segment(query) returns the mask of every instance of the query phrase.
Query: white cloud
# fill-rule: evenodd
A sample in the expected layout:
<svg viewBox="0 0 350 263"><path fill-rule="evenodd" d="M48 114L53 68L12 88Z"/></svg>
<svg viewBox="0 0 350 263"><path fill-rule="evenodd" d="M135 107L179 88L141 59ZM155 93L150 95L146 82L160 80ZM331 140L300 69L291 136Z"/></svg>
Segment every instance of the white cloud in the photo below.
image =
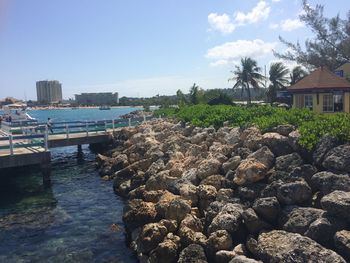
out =
<svg viewBox="0 0 350 263"><path fill-rule="evenodd" d="M282 20L280 23L276 24L277 23L271 24L270 23L270 28L273 29L277 29L279 28L284 31L288 31L289 32L297 29L300 28L304 27L304 23L302 22L298 19L285 19L287 20Z"/></svg>
<svg viewBox="0 0 350 263"><path fill-rule="evenodd" d="M246 13L242 12L238 12L234 14L233 19L231 19L229 15L225 14L220 15L216 13L210 13L208 16L208 21L210 26L210 30L215 30L220 32L223 34L227 34L231 33L239 26L243 26L247 24L251 24L256 23L262 20L266 20L268 18L271 9L267 2L261 0L250 12Z"/></svg>
<svg viewBox="0 0 350 263"><path fill-rule="evenodd" d="M261 20L266 20L269 16L271 8L270 7L265 1L259 1L257 5L249 12L245 14L246 13L241 12L237 12L235 16L235 22L239 25L251 24L259 22Z"/></svg>
<svg viewBox="0 0 350 263"><path fill-rule="evenodd" d="M280 2L282 0L272 0L272 2Z"/></svg>
<svg viewBox="0 0 350 263"><path fill-rule="evenodd" d="M256 59L257 58L271 53L273 48L278 44L274 42L265 42L259 39L251 40L239 40L225 43L219 46L214 47L208 50L206 56L206 57L215 61L209 65L214 66L225 65L230 63L234 63L242 57L248 56Z"/></svg>
<svg viewBox="0 0 350 263"><path fill-rule="evenodd" d="M215 30L219 31L224 34L232 33L235 30L236 26L232 23L230 18L227 14L219 15L216 13L210 13L208 17L208 21L212 29Z"/></svg>

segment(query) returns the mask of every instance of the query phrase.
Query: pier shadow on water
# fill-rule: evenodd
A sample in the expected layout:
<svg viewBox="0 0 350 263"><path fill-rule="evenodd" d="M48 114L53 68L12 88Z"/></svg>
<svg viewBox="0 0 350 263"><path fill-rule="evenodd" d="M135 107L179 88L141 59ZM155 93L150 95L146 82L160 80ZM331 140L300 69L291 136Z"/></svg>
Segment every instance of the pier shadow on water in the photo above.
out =
<svg viewBox="0 0 350 263"><path fill-rule="evenodd" d="M91 153L87 147L83 147L83 151L78 158L76 146L52 151L52 162L51 187L44 187L42 181L42 175L39 167L22 168L0 172L0 262L137 262L125 244L125 238L121 219L122 215L123 201L113 193L111 182L102 181L96 172L94 162L95 155ZM121 230L116 232L112 224L117 224Z"/></svg>

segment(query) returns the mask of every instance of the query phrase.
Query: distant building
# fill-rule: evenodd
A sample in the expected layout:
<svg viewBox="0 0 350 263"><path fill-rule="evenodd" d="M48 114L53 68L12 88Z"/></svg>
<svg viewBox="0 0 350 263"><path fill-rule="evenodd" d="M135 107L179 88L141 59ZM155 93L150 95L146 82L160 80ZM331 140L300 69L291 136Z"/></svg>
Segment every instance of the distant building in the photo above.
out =
<svg viewBox="0 0 350 263"><path fill-rule="evenodd" d="M287 89L293 96L293 107L298 108L307 108L316 112L321 113L346 112L350 112L350 82L343 78L324 67L320 67Z"/></svg>
<svg viewBox="0 0 350 263"><path fill-rule="evenodd" d="M102 93L83 93L79 95L75 95L76 103L80 105L84 105L91 106L96 105L94 106L107 105L114 105L119 104L119 100L118 93L106 92Z"/></svg>
<svg viewBox="0 0 350 263"><path fill-rule="evenodd" d="M46 104L53 103L58 103L62 101L62 86L60 82L56 80L51 81L45 80L43 81L37 81L36 83L37 97L37 101L40 103Z"/></svg>

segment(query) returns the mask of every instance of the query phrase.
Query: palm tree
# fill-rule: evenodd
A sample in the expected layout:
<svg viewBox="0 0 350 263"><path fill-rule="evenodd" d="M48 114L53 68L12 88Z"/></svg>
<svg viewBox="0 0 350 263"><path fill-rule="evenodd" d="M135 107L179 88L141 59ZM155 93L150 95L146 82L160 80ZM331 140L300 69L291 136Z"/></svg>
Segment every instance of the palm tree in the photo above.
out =
<svg viewBox="0 0 350 263"><path fill-rule="evenodd" d="M251 103L251 98L250 87L257 89L261 86L259 85L264 83L261 82L264 80L264 76L260 74L261 68L257 66L257 62L249 57L246 57L241 59L241 66L236 66L234 71L230 71L234 74L234 77L229 79L230 82L232 80L236 82L233 87L233 89L239 88L239 86L242 90L242 94L240 95L243 95L244 90L246 90L248 95L248 99L247 104L250 105Z"/></svg>
<svg viewBox="0 0 350 263"><path fill-rule="evenodd" d="M194 83L192 87L190 89L190 100L192 104L199 104L200 100L200 94L201 92L199 86Z"/></svg>
<svg viewBox="0 0 350 263"><path fill-rule="evenodd" d="M291 73L290 76L290 85L293 85L303 78L308 74L305 70L303 70L301 66L297 66L293 68Z"/></svg>
<svg viewBox="0 0 350 263"><path fill-rule="evenodd" d="M284 90L289 82L288 76L289 72L289 71L281 62L277 62L271 64L269 72L269 76L270 84L267 93L268 99L271 103L272 102L276 100L277 92L279 90Z"/></svg>

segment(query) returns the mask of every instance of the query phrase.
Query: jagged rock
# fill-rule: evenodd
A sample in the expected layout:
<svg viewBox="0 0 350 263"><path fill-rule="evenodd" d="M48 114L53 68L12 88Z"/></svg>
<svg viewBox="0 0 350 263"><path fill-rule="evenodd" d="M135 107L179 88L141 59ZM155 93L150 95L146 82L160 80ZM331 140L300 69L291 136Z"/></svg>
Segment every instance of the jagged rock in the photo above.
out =
<svg viewBox="0 0 350 263"><path fill-rule="evenodd" d="M232 201L234 195L234 191L233 189L225 188L221 188L223 189L219 189L217 193L216 200L217 201L218 201L227 202L225 203Z"/></svg>
<svg viewBox="0 0 350 263"><path fill-rule="evenodd" d="M240 159L245 159L253 152L250 149L242 147L239 147L235 150L235 154L239 155L242 158Z"/></svg>
<svg viewBox="0 0 350 263"><path fill-rule="evenodd" d="M191 169L184 171L183 175L182 173L182 178L188 181L194 185L198 185L199 183L199 179L197 177L197 169L195 168L191 168Z"/></svg>
<svg viewBox="0 0 350 263"><path fill-rule="evenodd" d="M336 190L346 191L350 191L350 179L349 175L344 175L346 174L341 175L335 174L331 172L325 172L327 171L323 172L320 172L313 175L311 179L311 185L314 191L320 191L322 195L325 195L330 193Z"/></svg>
<svg viewBox="0 0 350 263"><path fill-rule="evenodd" d="M204 159L199 165L198 171L197 175L200 180L202 180L206 178L211 175L218 174L220 173L221 163L216 159Z"/></svg>
<svg viewBox="0 0 350 263"><path fill-rule="evenodd" d="M201 213L202 215L203 213L203 212L209 205L211 203L216 200L217 191L215 187L208 185L199 185L197 188L197 192L199 200L199 209Z"/></svg>
<svg viewBox="0 0 350 263"><path fill-rule="evenodd" d="M134 229L145 224L149 223L154 221L157 214L155 207L155 204L150 202L144 202L140 200L133 200L128 203L128 204L124 209L123 220L126 225L126 227L130 229Z"/></svg>
<svg viewBox="0 0 350 263"><path fill-rule="evenodd" d="M255 127L251 127L246 129L240 134L240 141L244 142L243 143L243 146L249 149L254 151L260 148L261 144L262 136L259 129Z"/></svg>
<svg viewBox="0 0 350 263"><path fill-rule="evenodd" d="M313 159L315 164L319 166L322 164L324 157L331 149L336 147L338 145L338 141L330 136L326 135L327 136L324 136L316 146L315 150L313 154Z"/></svg>
<svg viewBox="0 0 350 263"><path fill-rule="evenodd" d="M259 196L261 191L266 187L266 184L260 183L258 182L256 183L243 186L239 186L236 191L236 192L241 199L245 201L246 200L253 201Z"/></svg>
<svg viewBox="0 0 350 263"><path fill-rule="evenodd" d="M208 239L206 249L207 254L209 258L210 259L214 259L215 257L216 252L222 250L228 250L232 249L232 239L230 234L225 230L218 230L218 231L211 233Z"/></svg>
<svg viewBox="0 0 350 263"><path fill-rule="evenodd" d="M290 233L279 230L275 230L270 232L260 234L258 240L257 246L258 248L258 252L255 256L266 262L274 262L299 263L310 262L327 263L331 262L338 263L345 263L346 261L339 255L333 251L325 248L318 244L318 243L307 237L301 236L300 234Z"/></svg>
<svg viewBox="0 0 350 263"><path fill-rule="evenodd" d="M165 218L170 202L175 199L179 197L178 196L171 193L167 191L164 191L164 193L159 199L159 200L155 206L155 208L157 212L160 217Z"/></svg>
<svg viewBox="0 0 350 263"><path fill-rule="evenodd" d="M150 263L164 262L168 262L171 263L176 262L177 257L180 244L180 237L177 236L171 233L169 233L166 237L163 242L159 243L156 249L151 252L150 259Z"/></svg>
<svg viewBox="0 0 350 263"><path fill-rule="evenodd" d="M226 230L230 233L234 233L237 230L241 223L242 219L241 219L243 211L242 206L238 204L231 204L229 203L222 207L222 208L218 214L214 217L211 223L208 228L208 232L209 234L219 230Z"/></svg>
<svg viewBox="0 0 350 263"><path fill-rule="evenodd" d="M241 161L241 157L239 156L235 156L231 158L226 162L222 164L222 167L225 174L230 170L235 170L237 168Z"/></svg>
<svg viewBox="0 0 350 263"><path fill-rule="evenodd" d="M243 211L242 215L243 221L249 232L253 234L256 234L265 229L270 229L273 227L272 226L260 219L252 208L250 208L248 209Z"/></svg>
<svg viewBox="0 0 350 263"><path fill-rule="evenodd" d="M318 242L320 244L327 247L332 247L333 243L333 239L336 232L346 227L346 223L342 220L340 220L336 218L328 216L325 216L325 217L317 219L313 222L310 225L308 229L305 234L307 236Z"/></svg>
<svg viewBox="0 0 350 263"><path fill-rule="evenodd" d="M140 234L137 239L137 248L139 252L143 253L147 253L156 248L161 241L163 241L164 238L167 234L167 229L164 225L157 223L151 223L143 226L142 230Z"/></svg>
<svg viewBox="0 0 350 263"><path fill-rule="evenodd" d="M350 231L344 230L337 232L334 237L334 241L336 249L339 254L343 256L348 260L350 260Z"/></svg>
<svg viewBox="0 0 350 263"><path fill-rule="evenodd" d="M280 156L276 158L275 169L278 170L290 172L295 168L303 164L303 161L299 154L295 153L291 153L286 155Z"/></svg>
<svg viewBox="0 0 350 263"><path fill-rule="evenodd" d="M350 144L346 144L348 145L344 145L338 146L329 151L325 156L322 164L326 169L334 171L346 172L350 173Z"/></svg>
<svg viewBox="0 0 350 263"><path fill-rule="evenodd" d="M191 229L188 227L184 227L179 229L178 234L180 236L182 245L185 246L187 246L191 244L198 244L203 246L205 245L207 241L207 237L201 232L196 232L196 231Z"/></svg>
<svg viewBox="0 0 350 263"><path fill-rule="evenodd" d="M305 164L298 167L296 167L290 172L289 177L291 178L300 179L304 179L309 185L311 180L311 179L314 174L317 173L317 169L313 165L307 164Z"/></svg>
<svg viewBox="0 0 350 263"><path fill-rule="evenodd" d="M278 188L277 193L277 197L279 202L286 205L307 203L310 201L312 197L312 193L311 189L305 181L297 181L295 182L287 183Z"/></svg>
<svg viewBox="0 0 350 263"><path fill-rule="evenodd" d="M220 250L217 252L216 253L215 258L215 262L218 263L227 263L233 259L236 255L236 253L234 251Z"/></svg>
<svg viewBox="0 0 350 263"><path fill-rule="evenodd" d="M186 183L188 184L182 184L179 189L179 193L182 198L190 201L192 206L196 206L198 203L197 187L190 183Z"/></svg>
<svg viewBox="0 0 350 263"><path fill-rule="evenodd" d="M146 185L146 189L147 191L156 190L167 190L169 187L171 185L179 179L175 177L171 177L168 170L157 173L155 176L152 176L147 180Z"/></svg>
<svg viewBox="0 0 350 263"><path fill-rule="evenodd" d="M237 184L240 185L252 183L259 181L265 178L266 175L268 170L266 166L262 163L254 159L250 158L251 159L246 159L242 161L236 170L236 172L235 177L233 181Z"/></svg>
<svg viewBox="0 0 350 263"><path fill-rule="evenodd" d="M279 135L288 136L293 130L294 132L295 128L293 125L287 124L283 124L285 125L279 125L276 127L272 128L272 132L275 132L281 134Z"/></svg>
<svg viewBox="0 0 350 263"><path fill-rule="evenodd" d="M279 222L280 227L287 231L296 233L303 234L307 231L311 223L320 218L325 214L324 210L308 207L286 206L282 211L280 215Z"/></svg>
<svg viewBox="0 0 350 263"><path fill-rule="evenodd" d="M198 133L191 138L191 143L194 144L199 144L203 142L207 139L208 133L206 132L200 132L202 133Z"/></svg>
<svg viewBox="0 0 350 263"><path fill-rule="evenodd" d="M297 130L290 132L288 135L288 141L291 147L292 147L294 151L299 151L301 147L299 143L300 136L301 136L298 130Z"/></svg>
<svg viewBox="0 0 350 263"><path fill-rule="evenodd" d="M338 191L333 191L333 192L325 196L321 199L321 207L332 215L341 217L345 219L350 220L350 192Z"/></svg>
<svg viewBox="0 0 350 263"><path fill-rule="evenodd" d="M290 145L287 137L280 134L271 132L272 133L267 133L263 134L262 139L262 144L268 146L268 147L276 156L280 156L289 154L293 152L293 149Z"/></svg>
<svg viewBox="0 0 350 263"><path fill-rule="evenodd" d="M205 185L209 185L213 186L218 190L224 187L225 187L225 183L226 179L221 175L212 175L202 180L200 184Z"/></svg>
<svg viewBox="0 0 350 263"><path fill-rule="evenodd" d="M273 154L267 146L264 146L262 147L256 151L250 154L247 158L252 158L262 163L263 164L269 169L273 166L275 158L274 154Z"/></svg>
<svg viewBox="0 0 350 263"><path fill-rule="evenodd" d="M262 263L262 261L258 261L254 259L248 258L246 256L240 255L235 257L228 263Z"/></svg>
<svg viewBox="0 0 350 263"><path fill-rule="evenodd" d="M271 223L274 223L276 220L280 211L280 205L276 197L265 197L267 198L262 198L256 199L256 200L253 205L253 209L255 210L257 214L266 220Z"/></svg>
<svg viewBox="0 0 350 263"><path fill-rule="evenodd" d="M162 219L162 220L158 222L163 225L167 228L168 231L166 232L175 232L177 230L178 226L178 224L176 220L172 220Z"/></svg>
<svg viewBox="0 0 350 263"><path fill-rule="evenodd" d="M174 199L170 202L165 214L166 219L172 219L178 221L176 222L181 222L185 217L185 216L191 212L191 207L188 201L182 200L184 199L177 198L175 199Z"/></svg>
<svg viewBox="0 0 350 263"><path fill-rule="evenodd" d="M203 247L199 245L195 244L192 244L182 250L179 256L179 258L178 263L208 263Z"/></svg>

